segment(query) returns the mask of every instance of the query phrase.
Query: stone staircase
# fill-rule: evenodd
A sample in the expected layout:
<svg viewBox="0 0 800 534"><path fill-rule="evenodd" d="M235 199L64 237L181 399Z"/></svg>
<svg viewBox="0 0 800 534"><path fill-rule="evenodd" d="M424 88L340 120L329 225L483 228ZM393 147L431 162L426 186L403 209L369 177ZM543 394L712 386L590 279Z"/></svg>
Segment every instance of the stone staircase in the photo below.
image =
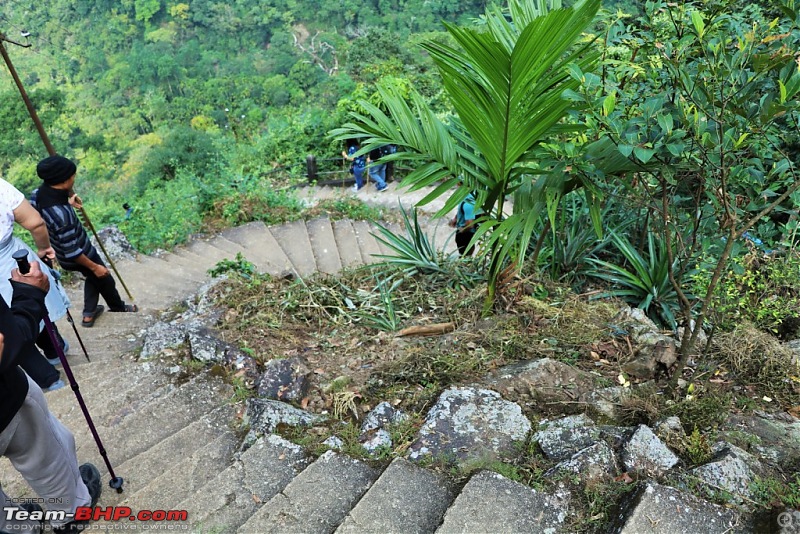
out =
<svg viewBox="0 0 800 534"><path fill-rule="evenodd" d="M193 295L210 278L206 271L222 259L231 259L240 253L264 272L279 276L289 272L303 278L316 272L332 273L376 261L375 255L389 252L374 236L376 225L366 222L320 218L271 227L255 221L209 238L198 239L159 256L144 256L116 263L142 312L135 314L106 312L92 329L79 329L92 360L86 362L70 326L63 319L58 326L72 346L69 362L116 474L125 479L124 492L118 494L105 485L100 507L128 507L135 513L143 510L186 511L188 518L159 525L126 519L97 521L97 528L136 530L170 526L197 533L464 532L565 532L565 511L548 496L489 472L480 472L461 488L436 472L400 458L381 470L331 450L315 459L278 435L264 435L247 449L239 432L232 387L210 369L189 373L167 360L138 361L143 331L166 311ZM79 461L97 464L105 482L110 476L70 387L46 394L52 412L75 434ZM7 494L16 497L36 497L4 457L0 463L0 479ZM437 243L445 243L449 229L445 224L431 227ZM390 206L401 198L391 193L372 193ZM80 286L68 289L74 303L81 302ZM317 197L342 192L316 191Z"/></svg>
<svg viewBox="0 0 800 534"><path fill-rule="evenodd" d="M404 531L404 517L423 530L434 531L453 495L446 482L429 472L403 461L392 465L383 475L362 462L331 452L313 461L298 447L275 435L266 436L245 451L235 429L236 413L230 386L207 370L188 377L165 361L136 361L143 331L165 311L192 296L210 277L206 271L223 259L234 259L239 252L262 272L278 276L290 273L303 278L317 272L333 273L380 260L374 256L391 252L374 237L379 234L375 223L321 218L271 227L255 221L209 238L200 238L159 256L140 255L134 260L115 261L140 309L140 314L103 314L93 329L78 329L92 360L88 363L67 320L58 321L59 330L71 342L70 366L113 468L125 481L122 494L105 486L99 506L124 506L135 510L187 510L189 520L179 523L193 532L266 532L270 531L331 532L340 524L348 532L369 525L371 501L380 502L393 495L387 507L397 506L396 514L379 517L383 523ZM72 390L68 387L46 394L52 413L75 434L79 461L97 464L106 482L110 475ZM17 497L36 497L4 457L0 463L0 479L7 494ZM430 504L428 486L446 497L429 513L410 503ZM444 243L450 229L444 224L430 227L438 243ZM82 285L67 289L73 302L80 303ZM313 193L322 198L343 193L330 188ZM410 491L409 499L393 500L404 491ZM392 481L406 477L407 488ZM402 231L395 223L392 231ZM71 311L79 319L80 311Z"/></svg>

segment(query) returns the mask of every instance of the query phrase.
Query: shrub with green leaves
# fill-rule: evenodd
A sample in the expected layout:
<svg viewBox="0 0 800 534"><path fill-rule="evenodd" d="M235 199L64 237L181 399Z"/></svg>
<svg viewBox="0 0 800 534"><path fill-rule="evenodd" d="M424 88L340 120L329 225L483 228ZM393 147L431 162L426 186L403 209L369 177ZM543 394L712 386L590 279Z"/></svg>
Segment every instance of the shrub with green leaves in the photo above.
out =
<svg viewBox="0 0 800 534"><path fill-rule="evenodd" d="M727 331L732 329L745 322L752 323L760 329L771 333L785 339L793 339L800 327L800 254L792 250L784 255L772 254L768 255L754 251L733 259L731 269L721 283L719 290L714 294L711 317L714 325ZM710 277L710 272L706 269L700 269L690 278L696 292L704 292Z"/></svg>

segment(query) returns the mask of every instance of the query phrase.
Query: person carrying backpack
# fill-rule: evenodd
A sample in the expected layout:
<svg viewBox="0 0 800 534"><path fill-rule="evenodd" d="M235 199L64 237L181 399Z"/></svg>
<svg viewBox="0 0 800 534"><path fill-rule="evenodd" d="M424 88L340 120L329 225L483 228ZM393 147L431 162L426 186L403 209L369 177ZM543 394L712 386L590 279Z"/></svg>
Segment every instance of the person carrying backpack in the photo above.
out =
<svg viewBox="0 0 800 534"><path fill-rule="evenodd" d="M479 208L476 209L476 196L474 192L470 192L465 199L460 202L457 211L456 215L450 222L450 226L456 228L455 240L460 256L471 256L474 251L474 244L470 247L470 243L477 229L475 222L476 216L483 211ZM458 186L462 185L461 181Z"/></svg>

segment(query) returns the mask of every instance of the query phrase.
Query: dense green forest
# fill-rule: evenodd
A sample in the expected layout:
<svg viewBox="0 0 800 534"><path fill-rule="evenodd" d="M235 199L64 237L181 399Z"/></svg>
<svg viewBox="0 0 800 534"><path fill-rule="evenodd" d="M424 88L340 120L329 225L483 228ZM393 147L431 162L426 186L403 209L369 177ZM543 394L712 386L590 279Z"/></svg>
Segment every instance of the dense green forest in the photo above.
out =
<svg viewBox="0 0 800 534"><path fill-rule="evenodd" d="M434 103L441 91L439 80L416 42L442 33L442 21L468 21L482 13L484 3L443 1L308 2L251 0L178 2L159 0L92 2L57 1L45 3L7 0L0 11L0 30L8 39L31 47L23 48L7 42L6 47L57 151L80 162L79 189L85 195L90 213L103 222L123 223L123 202L135 206L137 217L125 224L134 241L143 248L179 240L183 229L197 227L204 212L227 195L232 184L253 194L266 176L284 184L302 175L306 154L333 158L342 150L325 138L327 132L341 123L357 98L374 96L374 81L394 77L418 88ZM46 153L6 68L0 79L0 174L26 192L36 185L35 164ZM176 220L168 220L170 209L177 195L187 206Z"/></svg>

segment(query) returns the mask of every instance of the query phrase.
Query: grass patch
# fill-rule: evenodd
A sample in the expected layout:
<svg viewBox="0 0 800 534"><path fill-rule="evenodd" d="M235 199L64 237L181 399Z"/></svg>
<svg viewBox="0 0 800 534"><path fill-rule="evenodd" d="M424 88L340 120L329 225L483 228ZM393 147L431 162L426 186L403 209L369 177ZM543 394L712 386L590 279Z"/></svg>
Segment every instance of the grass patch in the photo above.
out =
<svg viewBox="0 0 800 534"><path fill-rule="evenodd" d="M779 400L782 404L793 405L800 404L800 383L796 380L800 372L800 368L793 360L792 352L771 335L760 330L748 323L739 324L733 331L716 334L714 340L715 358L738 379L747 384L752 394L757 397L767 397Z"/></svg>

